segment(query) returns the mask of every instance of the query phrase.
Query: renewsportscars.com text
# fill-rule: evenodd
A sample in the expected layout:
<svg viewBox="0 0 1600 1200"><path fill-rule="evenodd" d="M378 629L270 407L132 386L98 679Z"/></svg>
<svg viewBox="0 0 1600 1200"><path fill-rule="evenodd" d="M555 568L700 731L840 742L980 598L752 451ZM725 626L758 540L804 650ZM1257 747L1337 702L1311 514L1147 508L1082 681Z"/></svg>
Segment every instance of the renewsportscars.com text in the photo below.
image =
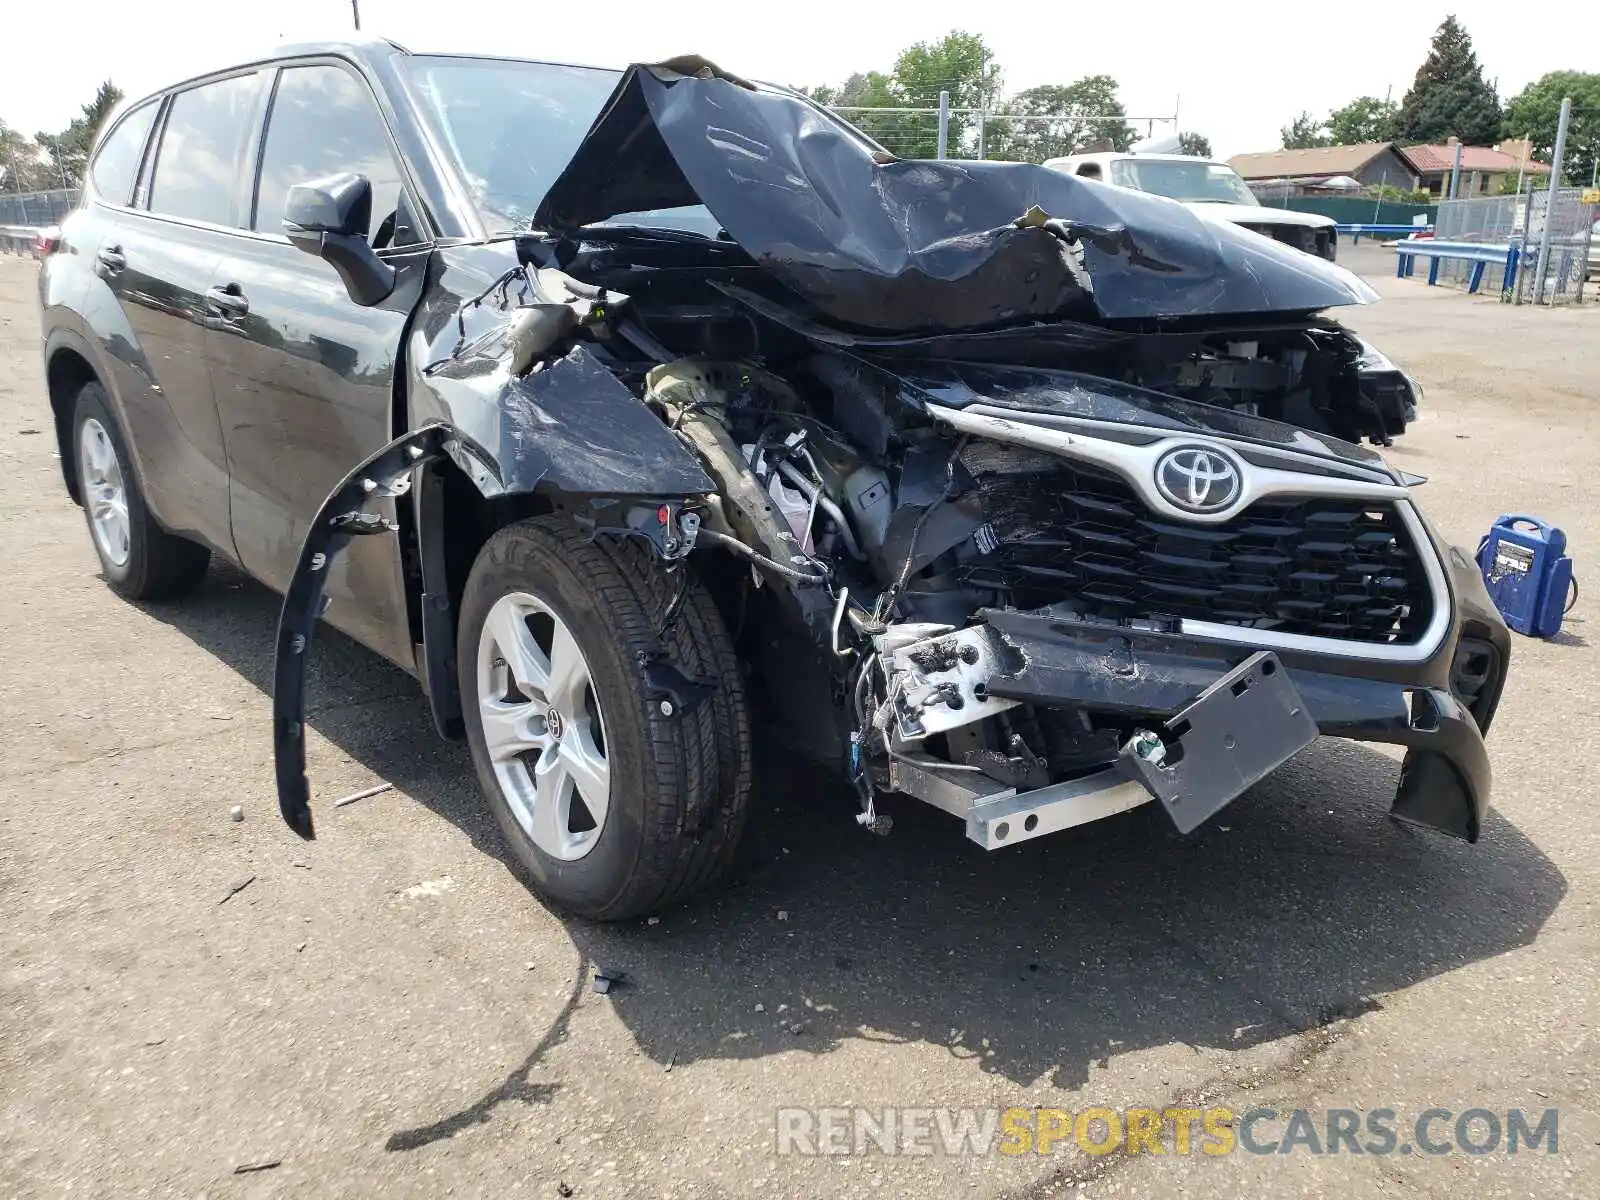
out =
<svg viewBox="0 0 1600 1200"><path fill-rule="evenodd" d="M1305 1110L1198 1108L1091 1107L1076 1111L1051 1108L785 1107L775 1111L776 1153L788 1155L1044 1155L1077 1151L1090 1156L1128 1154L1225 1156L1241 1152L1256 1155L1408 1155L1558 1153L1558 1109L1540 1110L1430 1107L1408 1117L1390 1108Z"/></svg>

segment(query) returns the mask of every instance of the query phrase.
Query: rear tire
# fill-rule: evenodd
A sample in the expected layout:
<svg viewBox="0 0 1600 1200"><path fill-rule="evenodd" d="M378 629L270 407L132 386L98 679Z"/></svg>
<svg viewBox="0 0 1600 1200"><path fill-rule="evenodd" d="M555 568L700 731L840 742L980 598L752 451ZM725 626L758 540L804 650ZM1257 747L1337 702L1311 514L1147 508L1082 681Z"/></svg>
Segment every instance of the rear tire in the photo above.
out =
<svg viewBox="0 0 1600 1200"><path fill-rule="evenodd" d="M560 516L519 521L496 532L481 549L465 588L459 622L457 660L467 737L481 785L526 883L555 905L588 918L617 921L670 906L709 884L731 861L742 831L751 783L750 732L743 688L731 641L708 592L691 576L678 616L663 635L654 632L680 585L644 547L630 539L599 544ZM715 684L711 696L685 711L646 691L641 666L660 654L686 676Z"/></svg>
<svg viewBox="0 0 1600 1200"><path fill-rule="evenodd" d="M199 585L209 562L209 549L164 530L147 509L123 434L98 383L85 384L76 396L71 447L75 458L78 487L92 542L106 582L116 592L129 600L156 600L187 593Z"/></svg>

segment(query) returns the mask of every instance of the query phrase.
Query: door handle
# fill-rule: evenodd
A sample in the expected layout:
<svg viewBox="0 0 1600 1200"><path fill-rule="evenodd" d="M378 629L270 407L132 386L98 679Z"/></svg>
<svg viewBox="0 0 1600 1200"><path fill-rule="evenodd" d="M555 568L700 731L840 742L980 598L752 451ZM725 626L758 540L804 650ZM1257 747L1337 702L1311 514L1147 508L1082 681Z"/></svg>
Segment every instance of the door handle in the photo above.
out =
<svg viewBox="0 0 1600 1200"><path fill-rule="evenodd" d="M239 318L249 313L249 302L236 283L222 286L210 288L206 293L206 299L209 306L228 318Z"/></svg>
<svg viewBox="0 0 1600 1200"><path fill-rule="evenodd" d="M101 248L97 253L96 257L99 264L108 274L117 274L126 268L128 262L119 244Z"/></svg>

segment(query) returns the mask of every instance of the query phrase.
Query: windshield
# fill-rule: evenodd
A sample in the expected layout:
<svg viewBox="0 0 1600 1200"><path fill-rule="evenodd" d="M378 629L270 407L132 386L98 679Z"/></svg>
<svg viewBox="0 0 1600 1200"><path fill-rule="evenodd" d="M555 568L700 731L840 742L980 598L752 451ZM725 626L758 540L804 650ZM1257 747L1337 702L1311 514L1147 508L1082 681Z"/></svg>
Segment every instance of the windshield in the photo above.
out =
<svg viewBox="0 0 1600 1200"><path fill-rule="evenodd" d="M1148 160L1129 158L1111 162L1111 181L1119 185L1184 201L1200 201L1257 206L1258 201L1235 171L1226 165L1204 161Z"/></svg>
<svg viewBox="0 0 1600 1200"><path fill-rule="evenodd" d="M527 228L533 212L572 157L621 75L619 71L520 61L443 56L411 56L400 59L425 121L452 159L489 233L500 234ZM716 237L719 225L702 206L617 215L607 223L680 229Z"/></svg>

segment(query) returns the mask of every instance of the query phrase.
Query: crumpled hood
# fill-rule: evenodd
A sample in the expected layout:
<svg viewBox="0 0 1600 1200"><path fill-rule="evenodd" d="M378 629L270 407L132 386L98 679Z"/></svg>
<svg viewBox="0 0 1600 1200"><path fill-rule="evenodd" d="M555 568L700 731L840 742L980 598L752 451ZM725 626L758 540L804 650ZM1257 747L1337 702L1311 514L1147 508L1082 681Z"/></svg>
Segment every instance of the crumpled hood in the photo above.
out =
<svg viewBox="0 0 1600 1200"><path fill-rule="evenodd" d="M904 332L970 329L1051 316L1130 319L1313 311L1374 300L1376 293L1343 268L1219 222L1205 220L1176 201L1101 185L1030 164L978 161L891 161L836 118L795 95L753 87L697 58L629 69L534 215L534 226L561 235L624 214L702 204L752 259L831 321L860 329ZM1068 242L1041 224L1019 226L1018 219L1034 208L1066 225Z"/></svg>

